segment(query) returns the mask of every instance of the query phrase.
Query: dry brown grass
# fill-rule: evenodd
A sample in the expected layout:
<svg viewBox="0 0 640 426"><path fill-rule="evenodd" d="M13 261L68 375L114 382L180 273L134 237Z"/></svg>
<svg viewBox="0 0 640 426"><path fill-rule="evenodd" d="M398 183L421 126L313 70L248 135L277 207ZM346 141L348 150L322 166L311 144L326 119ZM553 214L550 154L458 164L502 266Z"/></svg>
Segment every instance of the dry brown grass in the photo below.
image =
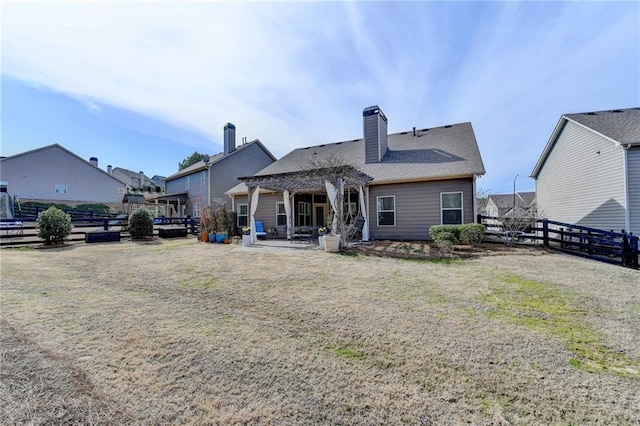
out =
<svg viewBox="0 0 640 426"><path fill-rule="evenodd" d="M2 342L0 382L0 415L6 424L461 424L579 424L588 423L637 424L640 417L640 272L561 255L526 253L489 256L454 262L417 261L325 253L315 250L292 250L205 244L190 239L145 243L80 244L58 250L2 250Z"/></svg>

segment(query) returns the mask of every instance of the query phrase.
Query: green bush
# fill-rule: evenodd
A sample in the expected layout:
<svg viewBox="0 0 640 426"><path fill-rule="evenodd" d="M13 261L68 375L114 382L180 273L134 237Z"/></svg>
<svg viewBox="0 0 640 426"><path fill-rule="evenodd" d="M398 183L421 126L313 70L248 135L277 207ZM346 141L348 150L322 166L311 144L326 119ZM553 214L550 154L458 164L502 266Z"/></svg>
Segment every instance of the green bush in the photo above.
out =
<svg viewBox="0 0 640 426"><path fill-rule="evenodd" d="M99 203L101 204L82 204L75 206L75 210L86 212L91 212L98 213L107 214L111 211L110 210L108 205Z"/></svg>
<svg viewBox="0 0 640 426"><path fill-rule="evenodd" d="M463 244L476 245L481 243L483 239L485 230L485 226L481 224L465 224L460 226L460 240Z"/></svg>
<svg viewBox="0 0 640 426"><path fill-rule="evenodd" d="M55 243L61 243L66 237L70 235L72 228L71 219L70 215L66 214L62 210L55 207L51 207L39 214L37 221L37 225L39 229L37 236L45 240L45 245L49 245Z"/></svg>
<svg viewBox="0 0 640 426"><path fill-rule="evenodd" d="M138 209L133 212L129 215L128 225L131 236L134 239L141 239L147 236L153 235L153 219L150 213L145 209Z"/></svg>
<svg viewBox="0 0 640 426"><path fill-rule="evenodd" d="M449 245L460 244L460 243L473 245L478 244L482 241L485 229L483 224L464 224L462 225L436 225L429 228L431 239L439 245L446 241Z"/></svg>

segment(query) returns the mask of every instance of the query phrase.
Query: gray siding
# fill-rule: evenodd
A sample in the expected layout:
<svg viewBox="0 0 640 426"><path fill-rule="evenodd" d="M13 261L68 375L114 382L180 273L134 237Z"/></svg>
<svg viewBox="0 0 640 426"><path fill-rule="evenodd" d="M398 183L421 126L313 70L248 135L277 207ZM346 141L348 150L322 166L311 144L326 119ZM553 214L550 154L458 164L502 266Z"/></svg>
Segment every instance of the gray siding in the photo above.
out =
<svg viewBox="0 0 640 426"><path fill-rule="evenodd" d="M250 176L253 175L273 162L273 160L262 148L259 144L254 143L234 152L226 158L214 164L211 170L212 187L211 194L211 198L221 198L225 203L229 209L231 206L231 198L224 193L239 183L238 177Z"/></svg>
<svg viewBox="0 0 640 426"><path fill-rule="evenodd" d="M265 230L269 228L276 228L276 203L283 202L283 198L282 193L261 193L259 198L258 207L255 216L255 220L263 222ZM238 204L244 204L248 203L247 196L243 195L244 196L236 196L235 200L236 212ZM286 227L277 227L278 231L278 238L286 238Z"/></svg>
<svg viewBox="0 0 640 426"><path fill-rule="evenodd" d="M627 163L629 194L629 205L630 231L634 233L634 235L640 235L640 147L631 147L627 152Z"/></svg>
<svg viewBox="0 0 640 426"><path fill-rule="evenodd" d="M365 144L365 163L378 163L387 151L387 122L378 114L373 115L365 116L364 121L363 128Z"/></svg>
<svg viewBox="0 0 640 426"><path fill-rule="evenodd" d="M597 228L620 230L625 227L625 205L624 168L622 147L572 122L567 122L560 133L554 146L542 168L536 181L537 200L540 214L552 220Z"/></svg>
<svg viewBox="0 0 640 426"><path fill-rule="evenodd" d="M440 193L445 192L463 192L463 223L473 223L475 219L473 211L473 178L465 178L463 179L380 185L370 186L369 197L370 234L373 239L429 240L429 226L441 225ZM376 197L381 196L391 196L395 196L396 208L396 226L377 226Z"/></svg>
<svg viewBox="0 0 640 426"><path fill-rule="evenodd" d="M8 190L10 195L15 195L23 201L36 200L102 203L113 203L122 202L123 194L119 193L119 189L124 190L125 185L103 171L61 148L57 146L53 146L21 155L4 159L0 164L0 180L8 182ZM67 193L55 193L56 185L66 185Z"/></svg>

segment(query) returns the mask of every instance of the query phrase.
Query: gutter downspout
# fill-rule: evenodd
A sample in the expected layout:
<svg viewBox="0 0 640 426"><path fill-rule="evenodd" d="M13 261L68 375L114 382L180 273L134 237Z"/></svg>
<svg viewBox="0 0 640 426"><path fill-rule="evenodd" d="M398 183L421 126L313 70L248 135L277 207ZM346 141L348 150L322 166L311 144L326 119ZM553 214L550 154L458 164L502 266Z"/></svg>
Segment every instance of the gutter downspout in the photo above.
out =
<svg viewBox="0 0 640 426"><path fill-rule="evenodd" d="M628 169L628 149L632 146L629 144L625 144L627 145L622 145L623 151L623 157L624 179L625 201L625 232L630 232L630 201Z"/></svg>

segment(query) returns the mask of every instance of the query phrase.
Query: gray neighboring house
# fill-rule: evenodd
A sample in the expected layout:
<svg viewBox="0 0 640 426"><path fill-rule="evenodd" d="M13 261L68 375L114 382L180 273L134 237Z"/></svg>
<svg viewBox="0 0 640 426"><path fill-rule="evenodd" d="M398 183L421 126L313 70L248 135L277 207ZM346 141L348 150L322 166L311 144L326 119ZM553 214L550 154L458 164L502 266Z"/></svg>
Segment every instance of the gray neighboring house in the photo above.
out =
<svg viewBox="0 0 640 426"><path fill-rule="evenodd" d="M544 215L552 220L618 232L623 229L640 235L640 108L611 110L563 115L556 126L531 175L536 181L537 203Z"/></svg>
<svg viewBox="0 0 640 426"><path fill-rule="evenodd" d="M172 200L182 204L183 211L179 211L177 215L190 215L195 217L199 216L201 209L207 206L215 206L225 204L227 208L231 208L232 199L225 192L238 183L238 177L253 174L277 160L264 145L257 139L253 141L236 146L236 127L228 122L224 127L224 152L208 157L208 161L200 161L172 175L165 178L165 195L157 198L161 201Z"/></svg>
<svg viewBox="0 0 640 426"><path fill-rule="evenodd" d="M161 185L157 185L155 181L145 175L142 171L136 172L126 169L118 167L112 168L108 165L107 172L127 185L127 189L133 189L152 193L157 192L155 188L161 188Z"/></svg>
<svg viewBox="0 0 640 426"><path fill-rule="evenodd" d="M490 194L487 198L487 202L483 213L488 216L497 217L507 215L513 208L515 200L515 205L520 207L529 208L535 205L536 197L536 192L517 192L514 194Z"/></svg>
<svg viewBox="0 0 640 426"><path fill-rule="evenodd" d="M17 196L22 202L33 200L47 202L59 202L73 205L85 203L104 203L115 209L120 208L125 185L117 179L98 167L98 160L94 156L88 161L80 157L58 144L53 144L33 150L0 159L0 180L8 182L8 192L13 196Z"/></svg>
<svg viewBox="0 0 640 426"><path fill-rule="evenodd" d="M349 176L353 183L345 183L342 210L349 221L357 216L364 217L363 239L428 240L430 225L472 223L476 221L476 178L486 172L470 122L431 128L416 129L387 135L387 118L377 105L363 110L363 138L296 149L233 188L229 193L233 196L239 227L250 223L249 190L257 185L260 189L254 218L263 222L265 229L274 229L280 237L291 236L291 227L306 226L326 226L333 208L326 189L315 183L315 190L304 190L304 183L313 179L314 170L322 171L322 166L336 162L350 169ZM295 190L297 175L301 181L300 190Z"/></svg>

